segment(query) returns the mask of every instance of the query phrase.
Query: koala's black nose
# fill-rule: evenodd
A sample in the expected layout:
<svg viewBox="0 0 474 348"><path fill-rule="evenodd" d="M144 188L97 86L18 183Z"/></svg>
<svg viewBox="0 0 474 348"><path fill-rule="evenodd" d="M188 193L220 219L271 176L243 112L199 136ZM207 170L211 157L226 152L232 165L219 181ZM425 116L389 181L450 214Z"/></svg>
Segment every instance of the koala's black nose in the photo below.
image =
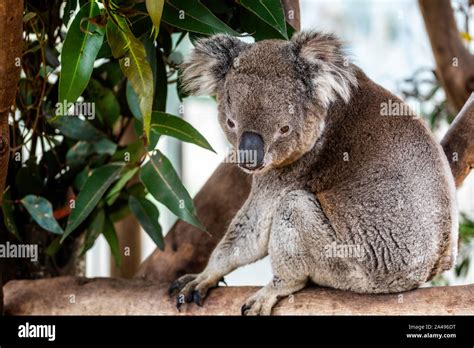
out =
<svg viewBox="0 0 474 348"><path fill-rule="evenodd" d="M244 132L241 137L239 147L239 165L243 167L251 170L259 168L263 165L264 155L264 143L263 139L259 134L252 132Z"/></svg>

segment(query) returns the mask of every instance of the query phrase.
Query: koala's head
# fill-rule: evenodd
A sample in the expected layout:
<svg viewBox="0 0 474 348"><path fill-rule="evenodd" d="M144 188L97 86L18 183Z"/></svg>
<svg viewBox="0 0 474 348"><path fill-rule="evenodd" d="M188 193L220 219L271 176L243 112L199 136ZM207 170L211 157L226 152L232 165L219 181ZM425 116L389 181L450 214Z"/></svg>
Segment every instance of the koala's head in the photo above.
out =
<svg viewBox="0 0 474 348"><path fill-rule="evenodd" d="M219 122L229 141L239 152L239 164L246 172L261 173L271 168L288 165L298 159L312 148L322 132L327 111L331 104L339 98L346 102L350 99L352 87L356 85L353 68L343 53L341 42L331 35L314 32L302 32L295 35L291 41L269 40L248 44L237 38L225 35L218 35L198 41L193 51L184 64L183 83L188 92L195 95L214 95L218 98Z"/></svg>

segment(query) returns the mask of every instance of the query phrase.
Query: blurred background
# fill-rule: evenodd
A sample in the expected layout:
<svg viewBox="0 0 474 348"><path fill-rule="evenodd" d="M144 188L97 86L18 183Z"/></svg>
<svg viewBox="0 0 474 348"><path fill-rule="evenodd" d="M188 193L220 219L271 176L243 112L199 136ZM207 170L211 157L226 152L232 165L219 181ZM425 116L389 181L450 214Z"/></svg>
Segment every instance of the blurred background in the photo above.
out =
<svg viewBox="0 0 474 348"><path fill-rule="evenodd" d="M333 32L348 43L348 51L354 63L361 67L370 78L408 102L412 108L424 117L434 131L439 140L445 132L452 117L447 110L444 92L437 84L433 71L435 64L417 0L389 1L377 0L340 0L336 1L300 0L302 30L311 29ZM161 138L158 146L171 160L182 178L184 184L192 196L196 194L228 152L228 145L218 124L216 102L210 97L189 97L180 102L176 92L176 85L170 84L168 89L167 112L182 116L204 135L218 154L214 154L191 144L177 142L167 137ZM474 283L474 268L469 266L469 261L474 255L474 244L469 237L461 250L457 268L434 280L434 285ZM271 278L271 269L268 257L253 264L235 271L225 278L228 285L265 285ZM87 255L87 276L109 276L111 267L110 249L102 234ZM468 10L467 0L452 1L460 31L464 30L466 41L473 53L474 43L468 33L474 33L474 14ZM458 192L459 208L468 220L474 220L474 175L470 174ZM160 221L165 234L177 219L164 206L160 205ZM187 36L180 43L172 57L178 64L193 46ZM145 259L156 247L147 234L141 233L141 260ZM468 235L474 235L473 227L467 222L464 227ZM173 40L178 41L177 35Z"/></svg>

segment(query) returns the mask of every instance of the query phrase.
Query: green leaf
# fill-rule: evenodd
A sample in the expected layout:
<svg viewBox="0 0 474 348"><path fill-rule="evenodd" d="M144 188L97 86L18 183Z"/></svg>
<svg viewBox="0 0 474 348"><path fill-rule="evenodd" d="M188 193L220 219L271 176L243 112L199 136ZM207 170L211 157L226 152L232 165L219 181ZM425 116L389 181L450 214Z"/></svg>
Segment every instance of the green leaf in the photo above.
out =
<svg viewBox="0 0 474 348"><path fill-rule="evenodd" d="M81 191L86 181L89 176L90 170L89 166L87 166L79 172L75 177L73 183L74 188L75 188L79 191Z"/></svg>
<svg viewBox="0 0 474 348"><path fill-rule="evenodd" d="M117 148L117 144L110 140L106 138L104 138L92 144L95 152L100 155L106 154L107 155L111 155L115 154Z"/></svg>
<svg viewBox="0 0 474 348"><path fill-rule="evenodd" d="M32 82L25 79L25 78L21 78L18 84L17 100L18 108L23 107L23 105L31 105L34 103L35 99L33 93L33 91Z"/></svg>
<svg viewBox="0 0 474 348"><path fill-rule="evenodd" d="M221 33L226 33L232 35L237 35L238 33L221 21L206 7L198 0L193 1L185 0L166 0L162 17L162 21L173 26L185 30L210 35Z"/></svg>
<svg viewBox="0 0 474 348"><path fill-rule="evenodd" d="M155 54L156 58L155 86L155 92L153 106L153 110L162 111L166 111L166 107L168 84L166 66L163 60L162 54L159 48L154 51L159 54Z"/></svg>
<svg viewBox="0 0 474 348"><path fill-rule="evenodd" d="M208 142L194 127L180 117L174 116L163 112L153 111L151 129L159 134L170 136L186 142L192 143L209 150L215 152Z"/></svg>
<svg viewBox="0 0 474 348"><path fill-rule="evenodd" d="M93 147L92 143L84 141L79 141L69 149L66 155L66 162L71 168L75 168L83 166L86 162L87 158L93 153Z"/></svg>
<svg viewBox="0 0 474 348"><path fill-rule="evenodd" d="M112 161L125 162L128 164L133 164L138 162L145 153L145 149L143 143L141 139L129 144L124 148L115 152L111 159Z"/></svg>
<svg viewBox="0 0 474 348"><path fill-rule="evenodd" d="M85 240L80 253L81 256L85 254L94 244L99 235L101 234L104 229L105 215L105 211L101 208L95 215L91 223L88 227L85 236Z"/></svg>
<svg viewBox="0 0 474 348"><path fill-rule="evenodd" d="M54 239L46 249L45 252L46 255L50 256L54 256L59 250L61 246L60 242L61 238L59 235L58 237L54 238Z"/></svg>
<svg viewBox="0 0 474 348"><path fill-rule="evenodd" d="M148 61L152 69L153 80L154 82L154 87L153 110L164 111L166 107L167 87L168 89L166 67L163 60L163 54L159 47L155 47L155 44L153 40L147 37L144 41L144 45L146 52Z"/></svg>
<svg viewBox="0 0 474 348"><path fill-rule="evenodd" d="M283 38L288 39L286 23L285 19L284 10L281 3L281 0L240 0L239 3L245 8L255 14L255 15L278 31L283 37Z"/></svg>
<svg viewBox="0 0 474 348"><path fill-rule="evenodd" d="M282 35L278 31L255 15L244 7L243 6L239 14L239 19L242 30L249 33L253 33L252 35L256 42L257 41L272 39L282 39Z"/></svg>
<svg viewBox="0 0 474 348"><path fill-rule="evenodd" d="M469 239L474 237L474 226L472 222L464 217L464 215L459 225L459 231L460 239L465 240L469 240Z"/></svg>
<svg viewBox="0 0 474 348"><path fill-rule="evenodd" d="M120 267L122 262L122 256L120 250L119 242L113 223L109 217L110 216L106 216L104 225L103 232L102 232L109 245L117 267Z"/></svg>
<svg viewBox="0 0 474 348"><path fill-rule="evenodd" d="M130 196L128 201L130 209L136 217L145 231L151 238L160 249L164 251L164 243L161 226L158 221L159 217L159 212L155 205L147 199L139 197Z"/></svg>
<svg viewBox="0 0 474 348"><path fill-rule="evenodd" d="M147 11L152 21L153 25L154 39L156 40L157 37L159 33L160 24L163 11L164 1L165 0L146 0L146 5Z"/></svg>
<svg viewBox="0 0 474 348"><path fill-rule="evenodd" d="M121 191L125 186L128 182L137 172L139 168L135 167L128 170L123 173L122 174L120 178L111 188L105 198L107 205L111 206L116 200L118 197Z"/></svg>
<svg viewBox="0 0 474 348"><path fill-rule="evenodd" d="M64 136L77 140L82 140L92 142L98 141L105 137L105 134L96 129L89 121L83 120L76 116L64 116L50 121L51 125L61 131Z"/></svg>
<svg viewBox="0 0 474 348"><path fill-rule="evenodd" d="M114 208L109 211L108 215L112 221L114 223L119 221L130 215L130 210L128 204L124 204L121 201L119 205L117 202L114 206ZM127 203L127 201L124 202Z"/></svg>
<svg viewBox="0 0 474 348"><path fill-rule="evenodd" d="M58 99L60 103L75 103L78 98L85 89L91 76L94 66L94 62L103 42L104 32L103 28L93 26L89 21L83 21L84 18L89 18L94 17L100 14L99 8L95 1L91 1L84 5L76 15L67 33L63 48L61 54L61 72L59 82L59 97Z"/></svg>
<svg viewBox="0 0 474 348"><path fill-rule="evenodd" d="M107 58L113 57L112 56L112 52L107 40L104 40L102 45L97 55L96 59Z"/></svg>
<svg viewBox="0 0 474 348"><path fill-rule="evenodd" d="M53 214L52 204L47 200L45 198L33 195L29 195L22 198L21 202L26 209L39 226L46 230L56 234L63 234L64 232L54 217Z"/></svg>
<svg viewBox="0 0 474 348"><path fill-rule="evenodd" d="M142 114L140 108L140 101L138 96L134 90L132 85L131 85L130 81L127 81L126 90L126 97L129 108L133 116L143 124L143 119Z"/></svg>
<svg viewBox="0 0 474 348"><path fill-rule="evenodd" d="M142 116L138 108L138 99L135 93L132 88L127 85L127 98L128 104L133 115L135 116L136 120L135 125L134 123L135 132L138 136L142 134L143 124ZM160 136L155 132L151 132L149 141L147 147L148 151L153 151L158 143ZM153 123L153 112L151 115L152 119L149 124Z"/></svg>
<svg viewBox="0 0 474 348"><path fill-rule="evenodd" d="M147 148L148 151L153 151L155 148L159 140L160 136L155 132L151 132L149 142ZM142 133L142 128L143 130L142 122L140 122L137 118L134 123L134 127L135 133L139 137ZM153 112L152 114L152 118L151 123L153 123Z"/></svg>
<svg viewBox="0 0 474 348"><path fill-rule="evenodd" d="M153 197L157 200L162 203L172 212L178 217L196 227L205 230L205 229L196 216L193 201L182 184L179 177L172 166L170 162L164 155L157 151L157 153L151 157L149 161L141 168L139 176L141 181Z"/></svg>
<svg viewBox="0 0 474 348"><path fill-rule="evenodd" d="M167 82L166 69L160 49L154 47L154 43L150 38L144 40L144 45L147 55L147 59L151 65L155 88L155 94L153 100L153 109L164 111L166 108L167 88ZM129 82L127 82L126 91L127 102L132 113L138 122L134 124L135 131L138 136L142 133L141 129L143 129L143 118L140 110L139 99L137 95ZM149 143L147 149L150 151L154 150L159 139L159 135L155 133L150 133ZM153 121L153 113L151 119L151 124Z"/></svg>
<svg viewBox="0 0 474 348"><path fill-rule="evenodd" d="M155 48L154 43L151 39L147 38L144 42L144 46L146 51L148 61L152 69L152 73L155 87L155 91L153 101L153 110L165 111L166 107L167 89L167 82L166 67L163 60L161 52L159 48ZM136 119L143 123L143 118L140 110L139 99L130 83L128 81L126 88L126 92L127 102L132 113ZM153 143L152 139L150 139L150 143Z"/></svg>
<svg viewBox="0 0 474 348"><path fill-rule="evenodd" d="M75 206L68 220L67 226L61 242L76 228L83 222L92 211L99 201L105 192L118 177L123 167L123 164L117 163L112 163L103 166L95 170L87 179L77 197L75 202Z"/></svg>
<svg viewBox="0 0 474 348"><path fill-rule="evenodd" d="M120 25L120 29L115 25L112 20L109 20L107 26L107 38L113 54L114 58L119 59L120 66L124 74L132 86L139 99L140 110L143 117L143 124L146 137L149 139L150 131L150 125L154 91L153 77L151 68L146 58L146 54L144 46L142 42L135 38L133 34L130 30L126 21L120 17L115 17Z"/></svg>
<svg viewBox="0 0 474 348"><path fill-rule="evenodd" d="M97 168L102 166L109 162L108 159L109 159L109 155L105 154L101 154L103 155L92 156L89 161L88 164L90 167L91 168Z"/></svg>
<svg viewBox="0 0 474 348"><path fill-rule="evenodd" d="M112 90L104 86L98 81L94 79L91 79L87 87L87 91L90 101L95 103L96 109L96 114L101 123L111 129L118 119L120 115L120 106L115 95Z"/></svg>
<svg viewBox="0 0 474 348"><path fill-rule="evenodd" d="M147 195L147 191L142 182L138 182L136 183L135 183L126 188L126 192L130 195L132 195L136 197L144 197Z"/></svg>
<svg viewBox="0 0 474 348"><path fill-rule="evenodd" d="M88 158L94 153L101 155L111 155L115 154L117 148L117 144L106 138L104 138L95 142L79 141L73 146L69 149L66 155L66 163L71 167L76 168L81 167L85 165Z"/></svg>
<svg viewBox="0 0 474 348"><path fill-rule="evenodd" d="M2 204L3 218L4 224L10 233L12 233L17 239L21 241L22 240L15 222L14 215L14 206L11 197L10 190L7 190L3 195L3 206Z"/></svg>

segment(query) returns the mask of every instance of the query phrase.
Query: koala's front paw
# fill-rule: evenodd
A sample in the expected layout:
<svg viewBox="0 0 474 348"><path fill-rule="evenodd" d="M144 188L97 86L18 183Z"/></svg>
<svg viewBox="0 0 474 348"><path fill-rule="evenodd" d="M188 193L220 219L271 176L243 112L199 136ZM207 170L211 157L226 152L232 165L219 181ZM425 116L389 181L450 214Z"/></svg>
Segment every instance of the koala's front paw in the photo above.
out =
<svg viewBox="0 0 474 348"><path fill-rule="evenodd" d="M263 291L259 291L249 298L241 308L241 314L244 316L252 316L263 315L267 316L271 315L272 310L273 306L277 303L278 299L277 296L273 296L268 294Z"/></svg>
<svg viewBox="0 0 474 348"><path fill-rule="evenodd" d="M194 274L184 275L172 283L168 291L169 295L173 296L177 294L176 301L176 306L179 310L181 306L184 302L193 302L200 306L202 306L203 301L208 293L209 289L216 287L221 279L215 280L217 278L206 275L204 272L198 275Z"/></svg>

